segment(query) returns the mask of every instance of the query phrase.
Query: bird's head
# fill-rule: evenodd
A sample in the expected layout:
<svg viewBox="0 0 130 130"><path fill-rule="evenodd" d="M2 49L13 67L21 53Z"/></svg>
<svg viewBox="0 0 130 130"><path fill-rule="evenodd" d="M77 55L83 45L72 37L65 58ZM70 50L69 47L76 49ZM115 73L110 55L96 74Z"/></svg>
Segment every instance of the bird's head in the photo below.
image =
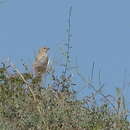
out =
<svg viewBox="0 0 130 130"><path fill-rule="evenodd" d="M50 48L47 47L43 47L39 49L39 53L42 54L46 54Z"/></svg>

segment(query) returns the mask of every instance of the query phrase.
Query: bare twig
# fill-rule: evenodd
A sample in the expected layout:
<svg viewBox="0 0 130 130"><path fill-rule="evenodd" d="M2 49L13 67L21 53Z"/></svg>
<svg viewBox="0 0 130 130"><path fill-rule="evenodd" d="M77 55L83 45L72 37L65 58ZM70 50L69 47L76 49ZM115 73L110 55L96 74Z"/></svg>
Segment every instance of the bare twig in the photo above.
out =
<svg viewBox="0 0 130 130"><path fill-rule="evenodd" d="M82 80L90 87L97 93L98 92L105 100L109 102L115 111L118 112L114 104L104 95L101 91L97 90L96 89L93 85L82 76L81 73L80 74L77 70L77 74L81 79Z"/></svg>
<svg viewBox="0 0 130 130"><path fill-rule="evenodd" d="M65 74L63 75L66 75L68 68L68 64L70 61L70 52L71 46L70 45L72 33L71 35L71 19L72 9L72 5L69 9L69 16L68 23L67 36L67 43L65 45L67 46L66 57L65 69L63 73Z"/></svg>
<svg viewBox="0 0 130 130"><path fill-rule="evenodd" d="M90 80L92 81L93 80L94 70L95 66L95 62L93 62L92 67L91 77Z"/></svg>
<svg viewBox="0 0 130 130"><path fill-rule="evenodd" d="M98 76L99 85L101 85L101 70L99 70L99 78Z"/></svg>

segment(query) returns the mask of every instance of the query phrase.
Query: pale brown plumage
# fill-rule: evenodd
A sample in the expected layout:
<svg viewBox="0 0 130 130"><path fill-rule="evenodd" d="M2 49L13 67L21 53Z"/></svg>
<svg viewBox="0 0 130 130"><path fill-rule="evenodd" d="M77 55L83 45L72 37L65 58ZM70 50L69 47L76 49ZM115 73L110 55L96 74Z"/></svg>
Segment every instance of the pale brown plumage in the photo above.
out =
<svg viewBox="0 0 130 130"><path fill-rule="evenodd" d="M41 76L47 72L48 58L47 51L48 53L49 48L47 47L42 47L44 48L40 48L37 56L36 57L34 64L33 63L34 75L37 77L43 77Z"/></svg>

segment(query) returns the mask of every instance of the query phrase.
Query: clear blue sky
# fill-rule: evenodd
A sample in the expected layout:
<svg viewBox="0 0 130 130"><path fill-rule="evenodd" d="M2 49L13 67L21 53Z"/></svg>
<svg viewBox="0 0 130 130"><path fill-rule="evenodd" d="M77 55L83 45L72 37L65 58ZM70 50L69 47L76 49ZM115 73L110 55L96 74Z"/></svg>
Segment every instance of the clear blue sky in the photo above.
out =
<svg viewBox="0 0 130 130"><path fill-rule="evenodd" d="M102 74L102 80L106 86L106 92L114 93L114 87L122 87L124 76L124 69L126 69L126 82L130 82L130 16L130 0L6 0L6 3L0 5L0 60L10 57L14 62L19 64L20 59L23 59L28 62L32 63L32 57L39 47L46 45L50 47L52 53L57 53L61 44L66 40L66 32L68 16L68 10L71 4L73 8L72 13L72 35L73 35L71 44L73 45L72 51L72 55L75 60L76 58L81 71L87 78L91 72L92 63L94 60L96 64L95 67L94 79L96 80L98 77L98 71L101 70ZM129 94L130 90L128 85L125 91L126 96L130 99ZM84 90L81 95L86 92Z"/></svg>

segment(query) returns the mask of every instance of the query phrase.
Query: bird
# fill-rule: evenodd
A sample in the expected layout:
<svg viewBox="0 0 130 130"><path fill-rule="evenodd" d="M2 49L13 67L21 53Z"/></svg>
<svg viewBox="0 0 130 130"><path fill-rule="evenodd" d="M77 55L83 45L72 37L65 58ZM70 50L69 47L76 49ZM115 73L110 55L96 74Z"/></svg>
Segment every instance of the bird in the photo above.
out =
<svg viewBox="0 0 130 130"><path fill-rule="evenodd" d="M40 48L34 62L33 67L35 77L43 78L41 77L47 72L48 62L48 54L47 54L49 49L51 49L47 47L43 47L41 48Z"/></svg>

